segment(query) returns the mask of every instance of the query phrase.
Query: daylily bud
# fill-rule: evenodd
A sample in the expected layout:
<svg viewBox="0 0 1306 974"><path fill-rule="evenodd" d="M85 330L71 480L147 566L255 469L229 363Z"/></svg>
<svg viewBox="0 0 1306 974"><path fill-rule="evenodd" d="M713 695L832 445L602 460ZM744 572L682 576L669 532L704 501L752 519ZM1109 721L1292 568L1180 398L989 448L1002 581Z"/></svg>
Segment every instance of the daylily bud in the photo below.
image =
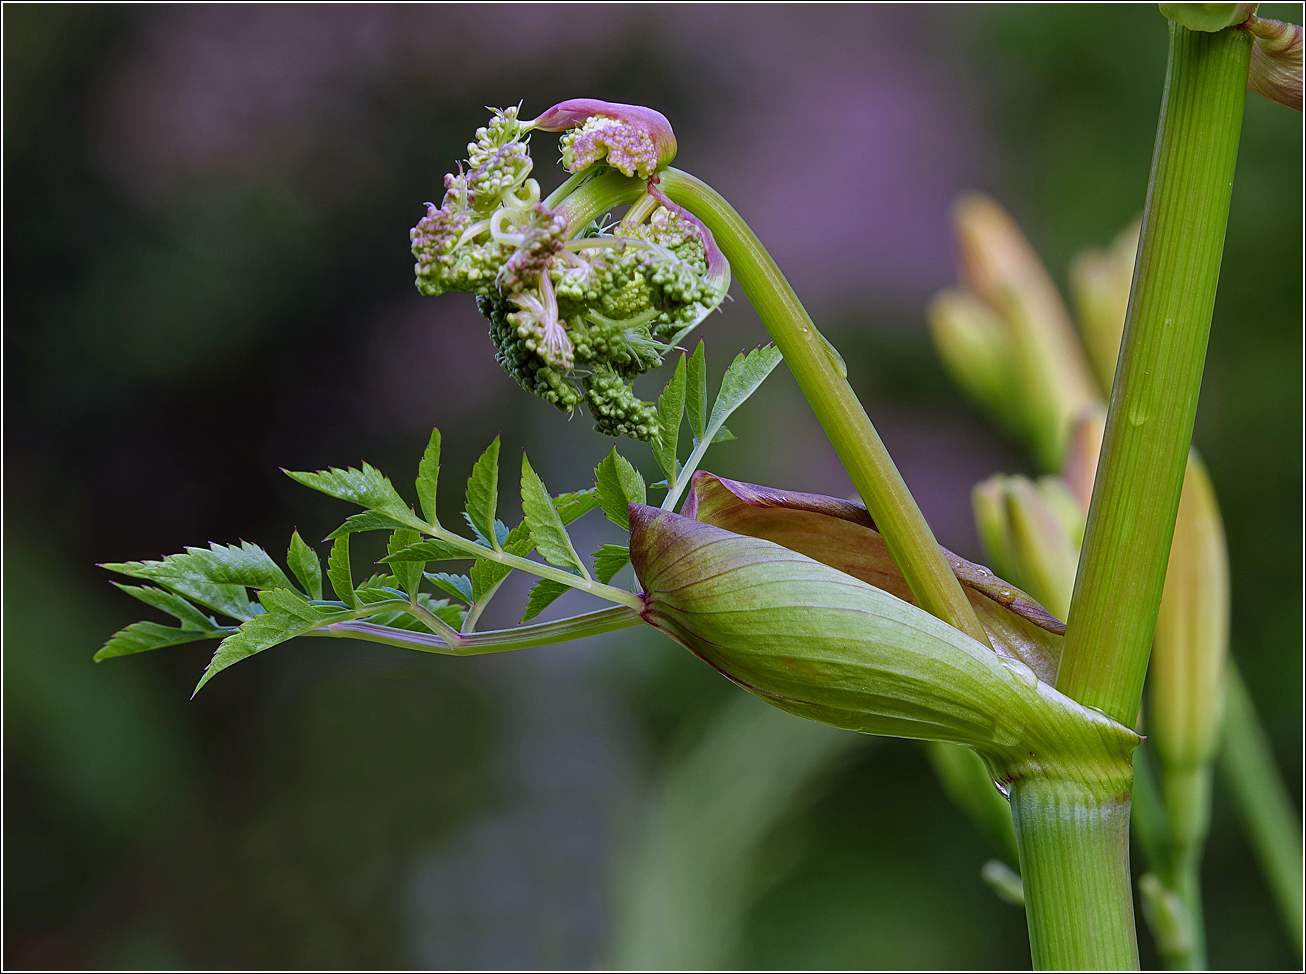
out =
<svg viewBox="0 0 1306 974"><path fill-rule="evenodd" d="M1248 82L1248 90L1300 112L1303 108L1303 30L1302 26L1252 16L1241 26L1256 38L1251 55Z"/></svg>
<svg viewBox="0 0 1306 974"><path fill-rule="evenodd" d="M1068 487L1057 477L1043 477L1036 483L1025 477L997 475L977 486L973 495L981 531L981 539L992 555L996 549L1005 563L1006 571L1054 614L1064 615L1068 610L1077 568L1079 547L1082 540L1084 517Z"/></svg>
<svg viewBox="0 0 1306 974"><path fill-rule="evenodd" d="M949 371L966 392L1016 433L1021 433L1020 405L1013 394L1016 390L1012 377L1013 357L1010 334L1004 322L970 291L948 290L936 295L926 311L935 346Z"/></svg>
<svg viewBox="0 0 1306 974"><path fill-rule="evenodd" d="M730 480L702 471L695 474L682 514L736 533L777 543L914 604L913 595L868 512L861 505L827 496L780 490ZM997 653L1021 660L1042 680L1052 681L1066 627L1031 598L989 570L942 549Z"/></svg>
<svg viewBox="0 0 1306 974"><path fill-rule="evenodd" d="M646 179L672 162L677 154L677 143L669 121L663 114L646 107L581 98L564 101L554 106L526 125L543 131L556 132L568 131L562 142L563 167L570 172L576 172L603 160L626 176L638 176Z"/></svg>
<svg viewBox="0 0 1306 974"><path fill-rule="evenodd" d="M1102 394L1109 397L1112 388L1131 288L1134 264L1142 222L1136 222L1119 234L1107 249L1090 248L1082 252L1070 266L1070 282L1075 295L1080 332Z"/></svg>
<svg viewBox="0 0 1306 974"><path fill-rule="evenodd" d="M1063 696L1019 661L1005 658L920 609L851 576L772 542L732 533L702 522L642 505L630 505L631 559L644 591L644 618L734 681L780 709L837 726L863 732L965 744L977 749L999 781L1034 773L1056 777L1083 769L1084 754L1092 755L1102 772L1128 782L1130 754L1140 739L1128 728Z"/></svg>
<svg viewBox="0 0 1306 974"><path fill-rule="evenodd" d="M1042 466L1050 471L1059 468L1071 421L1088 404L1097 399L1095 386L1062 300L1041 262L1012 220L993 200L976 193L962 198L953 209L962 258L963 275L972 291L1004 322L1009 332L1011 353L1010 382L1020 426Z"/></svg>
<svg viewBox="0 0 1306 974"><path fill-rule="evenodd" d="M1074 425L1062 470L1062 478L1076 501L1082 515L1086 516L1090 505L1097 466L1105 431L1106 410L1100 404L1084 411Z"/></svg>
<svg viewBox="0 0 1306 974"><path fill-rule="evenodd" d="M1184 784L1184 779L1209 774L1209 764L1214 756L1220 730L1229 629L1229 581L1225 540L1216 498L1205 468L1195 454L1190 454L1156 627L1150 666L1148 727L1170 791L1169 780L1176 780L1175 789L1203 788L1200 779ZM1194 830L1205 831L1205 810L1191 807L1193 802L1166 795L1176 838L1192 841Z"/></svg>
<svg viewBox="0 0 1306 974"><path fill-rule="evenodd" d="M1203 32L1215 32L1225 28L1241 24L1253 15L1260 3L1160 3L1159 7L1162 15L1188 29Z"/></svg>

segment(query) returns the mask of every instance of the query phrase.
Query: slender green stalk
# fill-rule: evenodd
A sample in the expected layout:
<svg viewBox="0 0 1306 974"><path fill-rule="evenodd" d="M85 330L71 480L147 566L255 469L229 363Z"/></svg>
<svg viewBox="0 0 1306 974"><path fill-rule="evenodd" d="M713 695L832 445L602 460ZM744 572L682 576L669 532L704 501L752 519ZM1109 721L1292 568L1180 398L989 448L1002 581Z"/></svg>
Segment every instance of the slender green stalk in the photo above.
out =
<svg viewBox="0 0 1306 974"><path fill-rule="evenodd" d="M1144 910L1159 954L1169 970L1200 970L1206 967L1204 923L1200 889L1200 861L1206 835L1206 822L1210 799L1210 770L1208 765L1187 776L1161 776L1166 783L1163 789L1146 746L1135 751L1133 796L1131 822L1133 834L1152 874L1153 887L1146 876L1139 883L1146 907L1148 898L1173 897L1176 909L1165 909L1171 904L1152 903L1152 910ZM1182 809L1179 823L1172 809ZM1185 843L1181 837L1185 835L1192 837Z"/></svg>
<svg viewBox="0 0 1306 974"><path fill-rule="evenodd" d="M309 635L342 638L351 638L425 652L454 656L470 656L542 646L611 632L640 625L642 621L638 612L626 606L616 606L570 618L528 626L448 637L394 628L361 621L347 621L331 624L312 631Z"/></svg>
<svg viewBox="0 0 1306 974"><path fill-rule="evenodd" d="M1057 684L1058 690L1129 725L1137 713L1163 585L1195 414L1220 267L1244 103L1251 39L1238 29L1198 34L1171 22L1167 74L1135 274Z"/></svg>
<svg viewBox="0 0 1306 974"><path fill-rule="evenodd" d="M786 279L752 230L728 202L702 180L670 167L660 175L661 191L706 224L731 265L731 269L771 335L868 508L920 607L987 645L987 637L931 531L877 433L824 340Z"/></svg>
<svg viewBox="0 0 1306 974"><path fill-rule="evenodd" d="M1067 781L1031 777L1014 782L1011 791L1011 806L1019 850L1033 963L1037 970L1135 970L1138 964L1129 863L1129 833L1130 801L1128 778L1100 781Z"/></svg>
<svg viewBox="0 0 1306 974"><path fill-rule="evenodd" d="M1237 806L1245 828L1259 859L1300 959L1303 948L1303 887L1301 825L1277 769L1268 739L1260 725L1245 684L1231 660L1227 673L1224 725L1219 767Z"/></svg>
<svg viewBox="0 0 1306 974"><path fill-rule="evenodd" d="M423 524L421 529L435 538L468 552L468 556L491 561L566 585L612 602L638 610L643 609L643 603L639 596L623 589L578 576L568 571L499 550L494 550L449 531L438 525L434 526Z"/></svg>

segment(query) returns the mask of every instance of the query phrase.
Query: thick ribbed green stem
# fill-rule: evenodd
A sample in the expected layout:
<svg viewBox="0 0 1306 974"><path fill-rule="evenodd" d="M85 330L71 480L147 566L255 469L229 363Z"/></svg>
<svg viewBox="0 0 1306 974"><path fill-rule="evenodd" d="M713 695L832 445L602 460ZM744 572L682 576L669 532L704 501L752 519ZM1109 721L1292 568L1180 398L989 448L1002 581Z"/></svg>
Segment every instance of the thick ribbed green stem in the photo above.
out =
<svg viewBox="0 0 1306 974"><path fill-rule="evenodd" d="M1011 787L1011 805L1020 857L1032 958L1037 970L1137 970L1138 963L1129 862L1130 795L1128 778L1103 781L1018 780Z"/></svg>
<svg viewBox="0 0 1306 974"><path fill-rule="evenodd" d="M1195 414L1220 267L1244 103L1251 39L1236 28L1198 34L1171 22L1167 75L1132 291L1057 684L1058 690L1127 724L1137 713L1161 595Z"/></svg>
<svg viewBox="0 0 1306 974"><path fill-rule="evenodd" d="M987 645L988 639L921 512L830 349L793 290L756 235L729 203L702 180L675 169L666 169L660 176L661 191L705 224L730 263L732 271L767 328L859 492L919 605L939 618Z"/></svg>

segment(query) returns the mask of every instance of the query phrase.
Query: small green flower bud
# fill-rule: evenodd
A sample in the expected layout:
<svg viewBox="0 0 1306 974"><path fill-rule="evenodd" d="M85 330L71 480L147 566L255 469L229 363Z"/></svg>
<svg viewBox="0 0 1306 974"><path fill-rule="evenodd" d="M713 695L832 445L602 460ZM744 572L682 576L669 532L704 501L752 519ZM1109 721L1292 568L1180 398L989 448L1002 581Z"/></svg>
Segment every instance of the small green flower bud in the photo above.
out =
<svg viewBox="0 0 1306 974"><path fill-rule="evenodd" d="M1242 24L1255 12L1260 3L1160 3L1159 8L1163 16L1190 30L1204 32L1215 32L1225 28Z"/></svg>
<svg viewBox="0 0 1306 974"><path fill-rule="evenodd" d="M1130 729L1063 696L1021 662L1004 657L920 609L842 572L772 542L732 533L703 522L642 505L630 505L631 559L644 591L643 618L740 685L779 708L832 725L869 733L951 742L975 747L1000 782L1035 773L1056 777L1083 773L1086 760L1127 787L1130 755L1140 739Z"/></svg>
<svg viewBox="0 0 1306 974"><path fill-rule="evenodd" d="M1015 433L1022 432L1020 409L1012 379L1013 353L1010 334L1004 322L994 314L986 304L969 291L949 290L936 295L926 311L934 344L950 373L969 395Z"/></svg>
<svg viewBox="0 0 1306 974"><path fill-rule="evenodd" d="M1058 617L1066 618L1073 592L1084 519L1068 489L1059 478L1043 477L1036 483L1022 476L1006 478L1005 489L1011 536L1011 549L1017 570L1014 577Z"/></svg>
<svg viewBox="0 0 1306 974"><path fill-rule="evenodd" d="M1158 615L1151 662L1148 728L1163 766L1186 768L1207 764L1214 756L1219 733L1229 626L1229 580L1225 540L1216 498L1206 470L1197 455L1190 453L1168 564L1164 591Z"/></svg>
<svg viewBox="0 0 1306 974"><path fill-rule="evenodd" d="M1102 249L1090 248L1080 253L1070 266L1070 281L1075 298L1081 335L1102 395L1109 396L1113 382L1130 294L1135 259L1142 222L1136 222L1119 234L1109 247Z"/></svg>
<svg viewBox="0 0 1306 974"><path fill-rule="evenodd" d="M973 193L958 201L953 214L962 257L963 276L971 291L1007 326L1011 351L1008 392L1022 434L1045 470L1059 469L1071 423L1083 407L1097 400L1097 390L1063 303L1049 275L1014 222L992 199Z"/></svg>
<svg viewBox="0 0 1306 974"><path fill-rule="evenodd" d="M1035 482L1025 477L997 475L976 486L972 495L981 539L992 560L1002 562L1008 575L1057 616L1064 619L1072 596L1085 517L1069 488L1059 477L1044 477Z"/></svg>

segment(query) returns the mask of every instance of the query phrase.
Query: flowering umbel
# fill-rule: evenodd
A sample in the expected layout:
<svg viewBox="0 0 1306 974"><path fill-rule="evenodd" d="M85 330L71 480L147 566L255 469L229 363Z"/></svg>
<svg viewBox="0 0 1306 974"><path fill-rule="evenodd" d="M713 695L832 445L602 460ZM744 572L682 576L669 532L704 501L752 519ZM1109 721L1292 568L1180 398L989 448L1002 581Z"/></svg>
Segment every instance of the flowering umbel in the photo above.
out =
<svg viewBox="0 0 1306 974"><path fill-rule="evenodd" d="M567 412L586 405L600 433L652 440L660 433L656 409L633 394L631 380L660 365L666 353L721 303L729 286L729 268L702 225L655 192L656 174L675 156L676 144L668 121L656 111L587 99L563 102L532 121L522 121L515 107L499 111L469 145L465 166L445 177L446 192L440 207L428 203L426 215L411 232L418 290L429 296L454 291L472 293L488 321L498 363L526 390ZM579 175L543 201L526 140L535 130L562 131L565 167ZM608 207L589 212L590 185L605 172L632 178L623 190L635 204L615 228L595 222Z"/></svg>

